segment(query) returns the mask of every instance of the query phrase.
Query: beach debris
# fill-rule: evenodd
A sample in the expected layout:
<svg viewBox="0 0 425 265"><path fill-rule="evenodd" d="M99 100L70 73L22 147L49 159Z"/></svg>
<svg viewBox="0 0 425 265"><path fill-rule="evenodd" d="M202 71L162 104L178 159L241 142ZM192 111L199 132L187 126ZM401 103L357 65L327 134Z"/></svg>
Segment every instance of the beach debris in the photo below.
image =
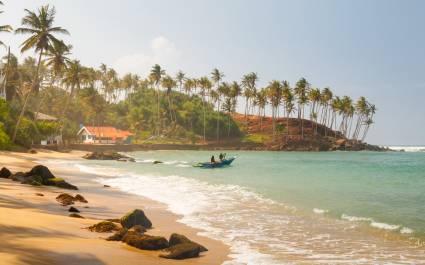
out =
<svg viewBox="0 0 425 265"><path fill-rule="evenodd" d="M84 219L84 217L76 213L73 213L68 216L70 217L76 218L80 218Z"/></svg>
<svg viewBox="0 0 425 265"><path fill-rule="evenodd" d="M157 160L152 163L154 164L162 164L164 162L160 161Z"/></svg>
<svg viewBox="0 0 425 265"><path fill-rule="evenodd" d="M192 241L185 236L180 234L174 233L170 236L169 243L170 247L172 247L181 244L191 243L199 246L200 248L200 252L208 251L208 249L201 245L193 241Z"/></svg>
<svg viewBox="0 0 425 265"><path fill-rule="evenodd" d="M104 186L103 184L103 187L108 188L110 188L110 186L105 184Z"/></svg>
<svg viewBox="0 0 425 265"><path fill-rule="evenodd" d="M200 247L198 244L192 243L181 243L183 244L178 244L173 246L166 249L165 250L166 254L160 254L159 257L170 259L179 259L177 260L198 257L201 251Z"/></svg>
<svg viewBox="0 0 425 265"><path fill-rule="evenodd" d="M72 206L71 206L68 211L70 212L79 213L80 211L76 208Z"/></svg>
<svg viewBox="0 0 425 265"><path fill-rule="evenodd" d="M88 202L82 195L78 194L75 196L75 200L76 200L82 203L88 203Z"/></svg>
<svg viewBox="0 0 425 265"><path fill-rule="evenodd" d="M105 239L108 241L122 241L122 240L128 231L126 228L121 228L121 229L112 235Z"/></svg>
<svg viewBox="0 0 425 265"><path fill-rule="evenodd" d="M123 216L120 220L121 225L127 229L131 228L136 225L140 225L148 229L152 227L152 223L151 222L146 216L143 210L137 209L136 209L132 211Z"/></svg>
<svg viewBox="0 0 425 265"><path fill-rule="evenodd" d="M12 174L10 170L5 167L3 167L0 171L0 178L9 178Z"/></svg>
<svg viewBox="0 0 425 265"><path fill-rule="evenodd" d="M83 156L84 159L93 160L112 160L123 161L134 162L136 161L132 158L121 154L116 152L92 152Z"/></svg>
<svg viewBox="0 0 425 265"><path fill-rule="evenodd" d="M43 197L45 195L41 193L35 193L36 196L40 196Z"/></svg>
<svg viewBox="0 0 425 265"><path fill-rule="evenodd" d="M74 204L75 199L76 198L71 195L66 193L62 193L56 197L56 200L64 206L68 206Z"/></svg>
<svg viewBox="0 0 425 265"><path fill-rule="evenodd" d="M120 229L119 226L112 222L108 221L102 221L89 227L88 228L90 231L95 232L101 233L117 231Z"/></svg>
<svg viewBox="0 0 425 265"><path fill-rule="evenodd" d="M138 233L134 231L130 231L125 234L125 235L122 240L122 241L131 246L144 250L158 250L167 248L169 246L166 238L159 236L154 236L142 234Z"/></svg>

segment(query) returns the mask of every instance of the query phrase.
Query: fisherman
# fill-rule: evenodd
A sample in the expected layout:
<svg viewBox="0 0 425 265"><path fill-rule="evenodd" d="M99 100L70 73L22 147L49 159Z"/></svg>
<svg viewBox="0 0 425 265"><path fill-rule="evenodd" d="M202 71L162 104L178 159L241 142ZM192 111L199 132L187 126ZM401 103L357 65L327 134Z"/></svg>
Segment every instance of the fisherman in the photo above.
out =
<svg viewBox="0 0 425 265"><path fill-rule="evenodd" d="M211 157L211 163L214 164L216 163L214 155Z"/></svg>
<svg viewBox="0 0 425 265"><path fill-rule="evenodd" d="M220 153L219 157L220 161L223 161L224 157L223 153Z"/></svg>

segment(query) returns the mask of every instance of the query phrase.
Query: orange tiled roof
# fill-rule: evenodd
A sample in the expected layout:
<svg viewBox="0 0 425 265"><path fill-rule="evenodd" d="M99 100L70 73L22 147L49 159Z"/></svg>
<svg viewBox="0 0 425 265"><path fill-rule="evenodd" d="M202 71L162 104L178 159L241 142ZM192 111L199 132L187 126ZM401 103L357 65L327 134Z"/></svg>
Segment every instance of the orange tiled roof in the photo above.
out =
<svg viewBox="0 0 425 265"><path fill-rule="evenodd" d="M110 138L114 139L119 138L126 138L133 135L131 132L123 130L117 129L114 127L104 126L100 127L86 126L85 128L87 129L90 134L94 135L98 138Z"/></svg>

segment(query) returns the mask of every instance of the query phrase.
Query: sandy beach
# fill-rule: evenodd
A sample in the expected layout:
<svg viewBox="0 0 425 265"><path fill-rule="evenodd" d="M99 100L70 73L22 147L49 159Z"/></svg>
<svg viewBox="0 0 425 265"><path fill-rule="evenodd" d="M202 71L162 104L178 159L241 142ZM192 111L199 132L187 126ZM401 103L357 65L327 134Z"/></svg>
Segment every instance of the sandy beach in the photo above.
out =
<svg viewBox="0 0 425 265"><path fill-rule="evenodd" d="M73 169L48 166L53 174L77 186L80 190L76 191L65 190L54 187L36 187L21 184L8 179L0 179L0 264L29 264L33 265L64 264L116 265L128 264L221 264L228 259L229 248L221 242L197 235L198 231L178 222L179 217L167 211L165 205L142 197L130 195L111 188L106 188L90 179L94 176ZM121 242L112 242L104 240L111 233L99 233L91 232L85 228L102 220L112 218L119 218L127 212L137 208L143 209L153 224L153 228L146 233L153 235L160 235L167 238L174 232L185 235L192 240L206 246L210 251L201 253L201 257L178 261L159 258L160 251L144 251L128 246ZM39 162L50 158L61 159L75 159L80 158L86 153L74 151L69 153L61 153L45 151L40 151L36 154L5 152L0 152L0 167L6 167L13 172L27 171ZM68 207L62 206L55 200L57 195L65 192L73 195L81 194L88 200L87 204L76 203L74 206L80 210L85 219L73 218L69 217ZM40 193L45 196L40 196L35 193Z"/></svg>

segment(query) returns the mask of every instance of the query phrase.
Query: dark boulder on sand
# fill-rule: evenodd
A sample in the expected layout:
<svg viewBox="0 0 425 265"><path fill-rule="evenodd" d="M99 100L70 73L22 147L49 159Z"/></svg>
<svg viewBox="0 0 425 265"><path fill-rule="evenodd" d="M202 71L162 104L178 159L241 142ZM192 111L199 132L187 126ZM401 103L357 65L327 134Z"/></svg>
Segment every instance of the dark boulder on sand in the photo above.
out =
<svg viewBox="0 0 425 265"><path fill-rule="evenodd" d="M69 215L69 217L78 218L84 219L84 217L76 213L73 213Z"/></svg>
<svg viewBox="0 0 425 265"><path fill-rule="evenodd" d="M88 203L88 202L82 195L78 194L75 196L75 200L80 202L83 203Z"/></svg>
<svg viewBox="0 0 425 265"><path fill-rule="evenodd" d="M71 195L66 193L62 193L56 197L56 200L64 206L68 206L74 204L75 198Z"/></svg>
<svg viewBox="0 0 425 265"><path fill-rule="evenodd" d="M158 236L153 236L141 234L138 233L133 231L134 232L127 232L123 238L122 241L131 246L144 250L157 250L164 249L168 247L168 241L164 237Z"/></svg>
<svg viewBox="0 0 425 265"><path fill-rule="evenodd" d="M8 177L14 181L17 181L22 182L26 180L25 173L21 172L15 172L17 173L10 175L12 176Z"/></svg>
<svg viewBox="0 0 425 265"><path fill-rule="evenodd" d="M0 171L0 178L9 178L12 174L10 170L5 167L3 167Z"/></svg>
<svg viewBox="0 0 425 265"><path fill-rule="evenodd" d="M121 228L121 229L112 235L105 239L108 241L122 241L122 240L128 231L126 228Z"/></svg>
<svg viewBox="0 0 425 265"><path fill-rule="evenodd" d="M41 185L54 186L65 189L73 190L77 190L79 189L75 186L71 184L60 178L56 178L46 166L40 165L38 165L33 167L30 171L24 174L24 179L20 178L19 178L22 183L26 184L37 185L37 186Z"/></svg>
<svg viewBox="0 0 425 265"><path fill-rule="evenodd" d="M139 209L134 209L136 210L131 211L121 218L121 225L127 229L131 228L136 225L140 225L148 229L152 227L152 222L148 219L143 211Z"/></svg>
<svg viewBox="0 0 425 265"><path fill-rule="evenodd" d="M133 231L137 233L142 234L148 230L144 227L140 225L136 225L134 226L127 231Z"/></svg>
<svg viewBox="0 0 425 265"><path fill-rule="evenodd" d="M47 167L42 165L36 165L38 166L34 166L29 172L25 173L25 177L38 176L40 176L43 181L43 184L50 179L56 178L55 177Z"/></svg>
<svg viewBox="0 0 425 265"><path fill-rule="evenodd" d="M174 233L170 236L169 243L170 247L172 247L180 244L191 243L199 246L200 248L200 252L208 251L208 249L201 245L197 243L192 241L185 236L180 234Z"/></svg>
<svg viewBox="0 0 425 265"><path fill-rule="evenodd" d="M153 164L162 164L164 162L160 161L156 160L158 161L154 161Z"/></svg>
<svg viewBox="0 0 425 265"><path fill-rule="evenodd" d="M87 228L91 231L94 232L103 233L117 231L120 229L119 226L112 222L108 221L102 221Z"/></svg>
<svg viewBox="0 0 425 265"><path fill-rule="evenodd" d="M201 251L200 247L198 244L192 243L183 243L168 248L165 250L167 254L160 254L159 257L170 259L176 259L178 260L191 258L198 257Z"/></svg>
<svg viewBox="0 0 425 265"><path fill-rule="evenodd" d="M76 208L71 206L68 211L70 212L79 213L80 211Z"/></svg>

